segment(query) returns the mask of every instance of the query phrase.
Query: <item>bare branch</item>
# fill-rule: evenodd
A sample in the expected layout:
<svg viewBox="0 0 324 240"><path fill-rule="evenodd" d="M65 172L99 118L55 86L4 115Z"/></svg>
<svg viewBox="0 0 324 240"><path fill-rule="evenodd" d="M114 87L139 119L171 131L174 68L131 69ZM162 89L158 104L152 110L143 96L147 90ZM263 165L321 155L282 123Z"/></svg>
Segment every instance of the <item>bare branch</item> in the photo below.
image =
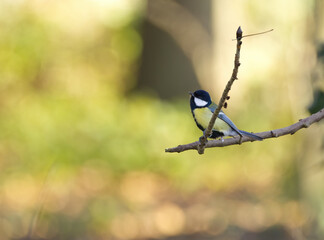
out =
<svg viewBox="0 0 324 240"><path fill-rule="evenodd" d="M306 118L299 120L299 122L283 128L258 133L254 133L254 134L263 138L264 139L270 138L274 138L286 135L291 134L291 135L303 128L307 128L314 123L324 119L324 108L318 112ZM254 141L247 137L242 137L241 142L239 137L232 138L224 139L224 143L220 140L212 140L208 141L205 147L207 148L218 147L222 147L239 144L245 142ZM165 149L165 152L177 152L179 153L188 150L198 150L199 141L191 143L177 146L177 147Z"/></svg>
<svg viewBox="0 0 324 240"><path fill-rule="evenodd" d="M223 92L222 96L218 104L218 106L211 118L208 126L204 132L204 134L199 140L200 144L199 144L197 149L199 154L203 154L204 152L205 147L207 143L207 138L211 135L212 131L212 129L220 111L224 104L228 96L228 94L230 90L233 83L237 78L238 69L240 65L239 59L240 57L240 51L242 43L242 40L241 42L243 31L242 33L241 27L239 27L236 33L237 46L236 51L234 62L234 68L232 74L232 75L226 86L226 87Z"/></svg>

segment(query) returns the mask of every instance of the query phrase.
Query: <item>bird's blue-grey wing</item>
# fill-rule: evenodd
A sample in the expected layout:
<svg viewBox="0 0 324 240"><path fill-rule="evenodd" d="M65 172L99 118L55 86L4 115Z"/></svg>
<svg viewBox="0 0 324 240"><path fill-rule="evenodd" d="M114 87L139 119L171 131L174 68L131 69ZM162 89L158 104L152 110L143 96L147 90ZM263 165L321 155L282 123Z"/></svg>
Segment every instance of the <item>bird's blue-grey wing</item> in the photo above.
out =
<svg viewBox="0 0 324 240"><path fill-rule="evenodd" d="M211 111L212 112L214 113L217 107L218 107L215 103L211 103L208 107Z"/></svg>
<svg viewBox="0 0 324 240"><path fill-rule="evenodd" d="M218 117L220 119L227 123L231 128L241 136L242 134L241 135L240 131L231 120L227 117L223 111L220 111ZM215 103L213 103L209 105L208 107L213 113L216 110L217 106Z"/></svg>

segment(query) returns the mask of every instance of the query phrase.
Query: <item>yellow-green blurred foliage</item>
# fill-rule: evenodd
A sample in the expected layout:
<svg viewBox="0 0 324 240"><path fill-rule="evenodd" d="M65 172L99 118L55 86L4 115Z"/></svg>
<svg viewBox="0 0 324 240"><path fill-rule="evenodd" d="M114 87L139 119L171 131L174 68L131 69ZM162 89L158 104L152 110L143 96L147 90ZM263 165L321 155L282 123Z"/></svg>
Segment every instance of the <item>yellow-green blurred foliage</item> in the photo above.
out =
<svg viewBox="0 0 324 240"><path fill-rule="evenodd" d="M0 239L22 238L29 233L35 238L56 239L139 239L205 232L216 236L235 229L227 239L239 239L245 230L255 232L279 225L295 233L302 229L307 234L314 235L311 224L317 221L323 226L323 208L319 208L323 192L313 191L308 187L320 184L321 171L316 167L306 171L301 170L304 159L318 159L320 129L318 125L289 136L238 146L206 150L206 154L202 156L193 151L176 154L164 154L165 148L196 141L201 134L192 120L186 92L173 101L163 101L153 95L138 93L127 94L135 85L143 44L140 31L146 4L140 0L90 0L44 1L2 0L0 4L0 211ZM264 77L255 64L243 63L244 71L257 74L241 92L237 93L245 83L243 79L234 84L227 112L240 128L252 131L264 131L289 125L306 115L305 108L311 99L309 94L304 98L281 84L289 74L283 72L282 62L294 64L295 59L289 55L289 62L278 58L267 74L268 83L260 80ZM289 29L281 29L279 34L272 33L271 38L279 43ZM253 1L248 1L244 11L255 13ZM301 82L289 80L289 84L297 84L292 89L304 88ZM230 31L234 33L238 24L233 19L235 14L230 14L234 26ZM264 42L269 35L250 40ZM257 58L270 58L274 56L262 55L262 48ZM312 174L316 174L318 181L308 180ZM243 54L249 52L249 48L243 45ZM301 98L297 105L291 100ZM230 53L226 58L232 59L234 54ZM266 27L272 24L265 20ZM316 149L310 152L306 148ZM303 79L309 81L304 74ZM258 21L263 19L258 15ZM284 40L290 42L295 39Z"/></svg>

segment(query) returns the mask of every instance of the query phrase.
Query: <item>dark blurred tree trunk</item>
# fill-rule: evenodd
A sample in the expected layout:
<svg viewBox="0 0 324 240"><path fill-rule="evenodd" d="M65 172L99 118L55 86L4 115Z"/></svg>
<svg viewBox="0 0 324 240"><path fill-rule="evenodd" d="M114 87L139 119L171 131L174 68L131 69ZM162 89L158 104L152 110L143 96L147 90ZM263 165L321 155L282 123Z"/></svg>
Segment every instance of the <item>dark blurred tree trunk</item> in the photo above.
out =
<svg viewBox="0 0 324 240"><path fill-rule="evenodd" d="M306 238L309 239L323 239L324 233L324 220L323 199L322 197L324 193L322 185L317 183L323 183L324 177L324 173L323 169L324 163L324 131L323 124L319 124L307 131L308 135L304 140L302 144L302 150L298 160L299 166L299 170L301 177L301 192L303 195L303 200L307 205L313 214L309 223L304 229ZM316 64L314 66L311 73L311 84L313 88L313 100L308 107L310 114L317 111L323 107L324 103L324 31L324 17L323 13L324 9L324 2L321 0L315 0L314 5L313 14L309 26L313 26L307 29L308 32L317 54ZM309 139L317 139L317 141L309 141Z"/></svg>
<svg viewBox="0 0 324 240"><path fill-rule="evenodd" d="M136 90L152 91L161 97L167 99L179 96L185 96L190 89L192 91L199 88L197 72L195 70L189 55L185 53L177 41L167 32L159 27L147 18L143 25L143 38L144 44L142 62L139 73L138 82ZM147 12L154 17L159 14L162 21L169 21L169 27L182 21L185 20L180 12L175 11L171 20L164 12L170 14L171 11L167 11L167 3L176 4L181 7L192 16L200 23L204 30L210 37L212 34L212 0L199 1L195 0L177 1L163 1L154 0L148 2ZM178 31L191 31L192 26L191 22L185 22L182 29ZM154 6L159 2L166 5L166 9L164 9ZM202 40L201 44L206 45ZM212 54L211 50L208 54Z"/></svg>

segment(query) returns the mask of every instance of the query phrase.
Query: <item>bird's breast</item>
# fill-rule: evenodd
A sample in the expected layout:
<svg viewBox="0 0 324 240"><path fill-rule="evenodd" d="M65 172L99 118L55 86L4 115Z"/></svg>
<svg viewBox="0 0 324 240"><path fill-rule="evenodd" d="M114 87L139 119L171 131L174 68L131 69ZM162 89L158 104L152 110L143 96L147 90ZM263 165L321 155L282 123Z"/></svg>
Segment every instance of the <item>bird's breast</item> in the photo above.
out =
<svg viewBox="0 0 324 240"><path fill-rule="evenodd" d="M194 115L197 122L199 124L205 129L209 126L208 125L213 113L206 107L207 108L197 108L193 110ZM217 118L214 125L213 130L220 131L222 132L230 129L230 127L227 123L222 120L218 118Z"/></svg>

